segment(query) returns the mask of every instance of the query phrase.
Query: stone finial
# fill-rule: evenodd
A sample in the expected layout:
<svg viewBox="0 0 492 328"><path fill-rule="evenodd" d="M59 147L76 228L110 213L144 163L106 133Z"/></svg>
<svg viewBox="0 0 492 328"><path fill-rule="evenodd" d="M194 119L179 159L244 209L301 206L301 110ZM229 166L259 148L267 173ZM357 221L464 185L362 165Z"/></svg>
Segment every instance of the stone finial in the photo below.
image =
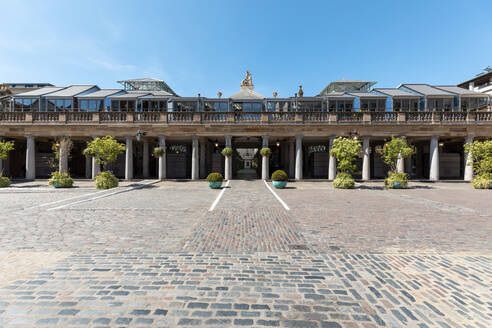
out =
<svg viewBox="0 0 492 328"><path fill-rule="evenodd" d="M301 84L299 87L299 89L298 93L299 97L303 97L303 93L302 86Z"/></svg>
<svg viewBox="0 0 492 328"><path fill-rule="evenodd" d="M217 93L218 98L221 98L222 97L222 93L223 92L219 91Z"/></svg>
<svg viewBox="0 0 492 328"><path fill-rule="evenodd" d="M273 93L273 97L276 98L277 98L278 93L275 91Z"/></svg>

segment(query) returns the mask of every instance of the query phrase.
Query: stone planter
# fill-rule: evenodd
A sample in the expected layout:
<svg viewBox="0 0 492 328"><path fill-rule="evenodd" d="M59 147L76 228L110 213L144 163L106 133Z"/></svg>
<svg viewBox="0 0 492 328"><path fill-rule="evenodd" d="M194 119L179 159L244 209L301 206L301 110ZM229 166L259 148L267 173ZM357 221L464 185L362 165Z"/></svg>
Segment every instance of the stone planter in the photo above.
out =
<svg viewBox="0 0 492 328"><path fill-rule="evenodd" d="M208 182L208 186L212 189L220 189L222 185L222 181L217 181L215 182Z"/></svg>
<svg viewBox="0 0 492 328"><path fill-rule="evenodd" d="M278 189L282 189L286 187L287 183L287 181L272 181L274 187Z"/></svg>

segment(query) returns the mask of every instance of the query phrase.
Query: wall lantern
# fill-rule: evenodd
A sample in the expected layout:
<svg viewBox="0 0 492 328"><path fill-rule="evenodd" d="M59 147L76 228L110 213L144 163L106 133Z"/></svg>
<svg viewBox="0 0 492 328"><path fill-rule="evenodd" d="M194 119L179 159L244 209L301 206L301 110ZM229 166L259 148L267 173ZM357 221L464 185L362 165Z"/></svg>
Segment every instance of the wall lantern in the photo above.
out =
<svg viewBox="0 0 492 328"><path fill-rule="evenodd" d="M141 137L146 135L146 132L144 132L139 129L136 134L136 137L137 141L141 141Z"/></svg>
<svg viewBox="0 0 492 328"><path fill-rule="evenodd" d="M276 144L277 147L280 147L280 143L279 139L277 139Z"/></svg>
<svg viewBox="0 0 492 328"><path fill-rule="evenodd" d="M216 138L214 145L217 149L219 145L219 144L217 139Z"/></svg>
<svg viewBox="0 0 492 328"><path fill-rule="evenodd" d="M356 131L358 130L355 130L351 131L348 133L351 138L355 140L358 140L359 136L358 132Z"/></svg>

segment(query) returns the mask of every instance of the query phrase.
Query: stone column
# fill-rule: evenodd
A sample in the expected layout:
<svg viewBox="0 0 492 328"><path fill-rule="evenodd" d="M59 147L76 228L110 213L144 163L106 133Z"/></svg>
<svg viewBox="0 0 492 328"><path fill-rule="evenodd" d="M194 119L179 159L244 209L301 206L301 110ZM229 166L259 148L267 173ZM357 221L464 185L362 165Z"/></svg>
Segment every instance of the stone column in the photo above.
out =
<svg viewBox="0 0 492 328"><path fill-rule="evenodd" d="M396 167L397 173L404 173L405 171L405 163L404 159L399 156L397 160L397 169Z"/></svg>
<svg viewBox="0 0 492 328"><path fill-rule="evenodd" d="M438 181L439 179L439 137L437 136L432 136L430 142L430 170L429 179L432 181Z"/></svg>
<svg viewBox="0 0 492 328"><path fill-rule="evenodd" d="M59 143L59 172L64 173L68 173L68 159L69 149L68 144L70 141L65 140L67 139L62 138Z"/></svg>
<svg viewBox="0 0 492 328"><path fill-rule="evenodd" d="M362 144L363 165L362 166L362 180L365 181L369 181L370 179L370 155L369 151L370 147L370 138L368 137L363 137Z"/></svg>
<svg viewBox="0 0 492 328"><path fill-rule="evenodd" d="M467 152L469 153L465 153L465 162L464 177L464 181L471 181L473 177L473 164L471 156L471 152ZM468 135L465 140L465 143L472 143L474 135Z"/></svg>
<svg viewBox="0 0 492 328"><path fill-rule="evenodd" d="M231 180L232 176L232 156L225 156L225 180ZM225 138L225 147L228 148L232 148L232 136L228 135L226 135Z"/></svg>
<svg viewBox="0 0 492 328"><path fill-rule="evenodd" d="M161 135L159 137L159 147L160 147L165 150L163 155L159 157L158 162L158 179L162 181L162 180L166 179L167 175L166 158L167 153L166 150L166 145L165 136Z"/></svg>
<svg viewBox="0 0 492 328"><path fill-rule="evenodd" d="M143 145L143 178L148 178L149 176L149 158L150 154L149 153L149 142L146 140L144 140Z"/></svg>
<svg viewBox="0 0 492 328"><path fill-rule="evenodd" d="M295 142L292 140L290 140L289 143L289 176L290 178L294 177L295 173Z"/></svg>
<svg viewBox="0 0 492 328"><path fill-rule="evenodd" d="M3 161L4 160L0 159L0 174L1 176L4 172L3 171ZM3 140L2 136L1 138L0 136L0 142L4 141Z"/></svg>
<svg viewBox="0 0 492 328"><path fill-rule="evenodd" d="M330 180L334 180L336 177L336 170L337 172L336 165L336 159L334 156L330 155L329 160L329 164L328 179ZM333 143L336 138L335 136L330 136L329 141L329 148L330 152L333 146Z"/></svg>
<svg viewBox="0 0 492 328"><path fill-rule="evenodd" d="M269 177L269 158L266 156L262 156L262 180L267 180ZM268 146L268 136L263 136L262 139L262 146L263 148L267 148Z"/></svg>
<svg viewBox="0 0 492 328"><path fill-rule="evenodd" d="M193 136L192 141L192 166L191 179L194 180L198 180L199 178L199 147L198 138L195 136Z"/></svg>
<svg viewBox="0 0 492 328"><path fill-rule="evenodd" d="M295 178L297 181L302 180L303 176L303 171L302 173L303 167L303 162L302 155L303 157L302 148L302 136L300 135L296 135L296 152L295 173Z"/></svg>
<svg viewBox="0 0 492 328"><path fill-rule="evenodd" d="M91 157L86 157L85 168L85 177L86 179L90 179L92 174L92 164Z"/></svg>
<svg viewBox="0 0 492 328"><path fill-rule="evenodd" d="M35 140L34 136L27 136L27 140L26 159L26 179L30 180L34 180L36 176L35 159Z"/></svg>
<svg viewBox="0 0 492 328"><path fill-rule="evenodd" d="M125 167L125 180L129 180L133 179L133 141L132 137L128 136L126 138L126 146Z"/></svg>
<svg viewBox="0 0 492 328"><path fill-rule="evenodd" d="M206 178L206 147L207 143L205 141L201 140L199 143L199 154L200 152L199 159L199 174L200 178Z"/></svg>

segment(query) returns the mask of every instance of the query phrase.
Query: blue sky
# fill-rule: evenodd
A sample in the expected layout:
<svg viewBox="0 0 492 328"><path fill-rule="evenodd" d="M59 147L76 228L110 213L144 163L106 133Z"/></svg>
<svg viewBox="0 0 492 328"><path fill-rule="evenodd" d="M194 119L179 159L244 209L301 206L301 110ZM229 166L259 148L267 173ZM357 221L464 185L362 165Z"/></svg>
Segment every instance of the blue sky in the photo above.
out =
<svg viewBox="0 0 492 328"><path fill-rule="evenodd" d="M96 83L103 88L118 87L117 80L141 77L163 78L179 95L193 96L199 93L213 98L220 89L226 97L236 92L247 68L252 72L256 90L268 97L276 90L280 97L292 96L302 83L305 96L317 94L331 81L343 78L379 81L377 87L394 87L401 83L455 84L470 78L492 63L492 18L492 0L458 1L298 1L82 1L16 1L0 0L2 15L0 22L0 82L48 82L59 85Z"/></svg>

